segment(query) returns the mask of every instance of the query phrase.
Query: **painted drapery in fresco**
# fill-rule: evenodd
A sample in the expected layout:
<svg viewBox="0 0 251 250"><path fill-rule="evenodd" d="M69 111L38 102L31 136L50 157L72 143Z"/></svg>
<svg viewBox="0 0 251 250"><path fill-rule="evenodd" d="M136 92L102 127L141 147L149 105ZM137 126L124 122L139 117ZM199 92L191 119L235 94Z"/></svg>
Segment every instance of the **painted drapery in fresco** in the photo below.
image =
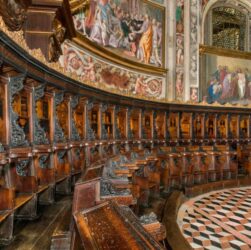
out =
<svg viewBox="0 0 251 250"><path fill-rule="evenodd" d="M206 83L202 87L203 100L209 103L217 102L222 103L227 103L225 102L244 104L251 103L251 71L250 60L238 58L234 58L215 55L205 54L202 59L201 82Z"/></svg>
<svg viewBox="0 0 251 250"><path fill-rule="evenodd" d="M165 13L164 8L143 0L90 0L89 8L78 12L73 15L74 24L77 31L93 42L125 58L147 64L158 66L163 66L164 58L164 27Z"/></svg>

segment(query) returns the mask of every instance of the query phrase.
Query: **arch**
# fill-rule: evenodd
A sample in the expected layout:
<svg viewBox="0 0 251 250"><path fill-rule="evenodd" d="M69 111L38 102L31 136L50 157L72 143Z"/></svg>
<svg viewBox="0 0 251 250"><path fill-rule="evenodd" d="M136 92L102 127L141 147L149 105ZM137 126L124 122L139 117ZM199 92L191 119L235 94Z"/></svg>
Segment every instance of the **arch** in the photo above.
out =
<svg viewBox="0 0 251 250"><path fill-rule="evenodd" d="M222 6L222 5L231 7L236 8L239 10L242 10L238 7L241 6L245 7L250 13L251 11L251 4L250 0L226 0L222 1L216 0L209 0L202 11L201 28L200 44L204 44L205 38L205 23L207 16L209 12L213 6ZM243 13L243 10L242 11Z"/></svg>

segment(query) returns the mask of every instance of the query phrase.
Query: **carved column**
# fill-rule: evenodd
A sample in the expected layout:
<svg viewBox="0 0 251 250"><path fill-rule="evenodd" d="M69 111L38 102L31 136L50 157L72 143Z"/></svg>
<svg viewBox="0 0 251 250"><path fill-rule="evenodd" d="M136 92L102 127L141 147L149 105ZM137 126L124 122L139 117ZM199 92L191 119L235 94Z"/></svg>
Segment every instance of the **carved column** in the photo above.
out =
<svg viewBox="0 0 251 250"><path fill-rule="evenodd" d="M88 100L86 103L86 111L85 113L86 117L85 121L86 119L86 140L91 141L95 140L96 139L95 136L94 132L91 127L91 122L89 118L89 112L92 110L93 106L93 102Z"/></svg>

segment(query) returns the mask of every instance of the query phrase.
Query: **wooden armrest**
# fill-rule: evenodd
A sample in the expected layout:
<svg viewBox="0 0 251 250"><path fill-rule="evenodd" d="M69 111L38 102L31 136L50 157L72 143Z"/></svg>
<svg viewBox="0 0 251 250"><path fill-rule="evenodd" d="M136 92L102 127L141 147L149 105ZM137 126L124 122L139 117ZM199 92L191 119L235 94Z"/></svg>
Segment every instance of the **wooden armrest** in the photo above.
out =
<svg viewBox="0 0 251 250"><path fill-rule="evenodd" d="M15 190L14 189L10 189L2 187L0 189L0 211L6 210L13 209L14 205Z"/></svg>
<svg viewBox="0 0 251 250"><path fill-rule="evenodd" d="M12 214L12 210L8 210L4 211L1 211L0 214L0 223L4 221L8 216Z"/></svg>

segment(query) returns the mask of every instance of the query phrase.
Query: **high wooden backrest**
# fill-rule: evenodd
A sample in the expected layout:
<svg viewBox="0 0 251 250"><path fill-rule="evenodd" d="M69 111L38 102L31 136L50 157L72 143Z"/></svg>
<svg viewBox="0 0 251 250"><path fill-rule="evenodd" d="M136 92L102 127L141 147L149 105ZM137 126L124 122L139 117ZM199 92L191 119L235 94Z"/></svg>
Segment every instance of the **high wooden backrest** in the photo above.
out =
<svg viewBox="0 0 251 250"><path fill-rule="evenodd" d="M97 178L92 180L86 181L81 180L75 184L75 186L73 198L72 210L73 214L76 212L96 206L98 201L100 201L100 180L101 179Z"/></svg>

